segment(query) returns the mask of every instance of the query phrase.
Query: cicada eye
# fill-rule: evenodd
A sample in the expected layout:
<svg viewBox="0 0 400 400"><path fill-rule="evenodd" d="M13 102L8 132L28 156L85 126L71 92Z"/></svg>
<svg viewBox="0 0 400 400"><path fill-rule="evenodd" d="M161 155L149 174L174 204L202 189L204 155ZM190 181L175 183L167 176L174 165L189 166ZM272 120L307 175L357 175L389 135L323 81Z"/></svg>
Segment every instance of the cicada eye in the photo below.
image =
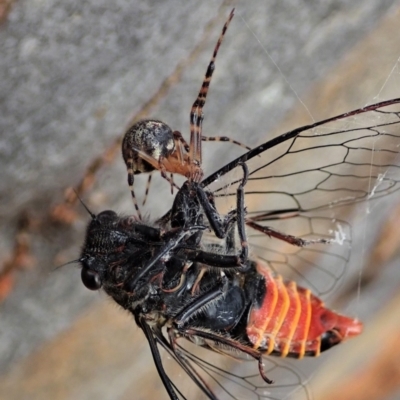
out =
<svg viewBox="0 0 400 400"><path fill-rule="evenodd" d="M84 285L90 290L98 290L102 287L102 283L100 279L100 277L98 273L92 270L86 268L82 268L81 271L81 278Z"/></svg>
<svg viewBox="0 0 400 400"><path fill-rule="evenodd" d="M117 215L114 211L110 210L105 210L97 215L97 219L100 220L112 220L116 218L117 216Z"/></svg>

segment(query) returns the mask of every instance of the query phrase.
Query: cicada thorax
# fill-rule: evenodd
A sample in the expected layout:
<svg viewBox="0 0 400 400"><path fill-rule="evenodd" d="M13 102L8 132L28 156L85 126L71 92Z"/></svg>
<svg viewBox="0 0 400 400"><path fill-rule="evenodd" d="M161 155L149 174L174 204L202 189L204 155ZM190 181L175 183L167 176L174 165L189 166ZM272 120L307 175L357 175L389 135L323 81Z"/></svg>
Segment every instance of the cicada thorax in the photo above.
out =
<svg viewBox="0 0 400 400"><path fill-rule="evenodd" d="M339 314L326 308L323 302L309 290L297 286L294 281L284 282L281 276L273 274L266 265L257 261L257 271L263 278L259 284L265 286L260 288L260 296L250 310L246 331L248 339L255 348L266 354L299 358L306 356L318 356L320 352L328 349L346 339L362 333L362 322Z"/></svg>

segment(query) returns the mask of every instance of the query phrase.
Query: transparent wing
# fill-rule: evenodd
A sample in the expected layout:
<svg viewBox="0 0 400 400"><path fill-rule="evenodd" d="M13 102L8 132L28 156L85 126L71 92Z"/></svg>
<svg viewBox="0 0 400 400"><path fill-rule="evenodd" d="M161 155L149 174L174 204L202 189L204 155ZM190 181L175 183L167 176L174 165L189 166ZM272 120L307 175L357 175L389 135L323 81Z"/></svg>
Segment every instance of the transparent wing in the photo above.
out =
<svg viewBox="0 0 400 400"><path fill-rule="evenodd" d="M250 400L275 400L290 399L293 395L298 400L311 400L312 397L307 385L306 380L292 365L295 360L286 360L270 357L264 359L264 369L269 378L273 379L275 383L267 384L260 376L257 361L246 357L237 352L231 353L227 351L216 352L194 344L184 339L178 339L174 351L169 343L164 339L158 337L160 345L168 352L170 359L165 362L165 367L173 369L171 365L172 359L176 361L182 369L180 373L175 370L169 374L172 383L182 399L195 400L199 399Z"/></svg>
<svg viewBox="0 0 400 400"><path fill-rule="evenodd" d="M354 203L370 201L394 192L400 188L399 152L400 148L400 99L394 99L360 109L291 131L257 147L228 164L205 179L201 184L213 192L216 197L217 208L223 213L235 208L236 189L242 178L243 171L239 164L245 162L249 170L249 180L245 187L245 200L248 225L267 226L284 234L309 239L326 238L332 241L332 245L316 244L300 248L275 238L269 238L258 229L248 228L248 238L252 254L261 258L279 273L309 287L318 295L331 293L345 272L345 267L350 255L351 229L347 221ZM312 273L306 272L312 268Z"/></svg>

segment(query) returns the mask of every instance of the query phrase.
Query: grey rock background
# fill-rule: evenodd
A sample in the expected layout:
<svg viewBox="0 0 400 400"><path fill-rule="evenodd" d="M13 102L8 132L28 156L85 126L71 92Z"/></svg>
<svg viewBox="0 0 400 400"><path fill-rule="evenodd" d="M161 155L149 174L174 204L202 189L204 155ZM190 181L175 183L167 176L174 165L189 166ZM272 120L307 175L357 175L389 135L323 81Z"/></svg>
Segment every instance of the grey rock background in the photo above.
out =
<svg viewBox="0 0 400 400"><path fill-rule="evenodd" d="M79 315L85 315L91 304L105 300L85 289L81 283L78 269L70 266L54 271L54 266L77 257L87 216L78 208L81 217L70 227L48 221L48 211L62 200L65 188L76 185L93 159L102 154L115 138L123 133L129 120L158 89L165 78L171 74L179 61L184 60L200 40L206 23L217 15L221 2L169 1L55 1L15 1L9 16L0 27L0 162L2 176L0 183L0 261L7 259L12 251L14 237L21 214L26 213L46 222L32 238L33 253L37 261L36 268L19 273L15 288L2 305L0 313L0 372L5 374L34 351L70 327ZM338 61L371 31L387 13L393 12L395 1L330 1L237 1L223 7L223 17L210 34L195 62L186 69L181 79L155 107L151 113L187 136L190 107L195 98L212 51L225 19L233 4L237 11L220 51L205 113L204 133L208 135L228 135L253 147L268 135L292 107L300 104L296 94L302 99L317 81L327 76ZM133 211L127 187L125 168L119 156L113 164L100 171L94 189L84 198L95 211L110 207L125 214ZM400 54L393 53L393 59L383 60L373 79L365 83L369 88L360 100L352 91L342 96L358 99L351 107L355 108L373 100ZM211 170L232 157L237 149L207 146L205 165ZM152 186L153 196L146 209L157 216L169 205L158 200L169 190L162 184L163 192ZM328 106L322 115L311 112L316 120L331 114ZM96 398L118 398L104 394Z"/></svg>

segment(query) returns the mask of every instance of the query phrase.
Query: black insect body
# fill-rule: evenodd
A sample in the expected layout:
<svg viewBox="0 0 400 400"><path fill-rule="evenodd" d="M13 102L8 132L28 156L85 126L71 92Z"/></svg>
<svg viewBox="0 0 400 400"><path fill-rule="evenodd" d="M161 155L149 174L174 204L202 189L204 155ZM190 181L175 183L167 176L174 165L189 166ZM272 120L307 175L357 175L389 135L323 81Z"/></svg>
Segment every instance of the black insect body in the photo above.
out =
<svg viewBox="0 0 400 400"><path fill-rule="evenodd" d="M157 368L171 399L179 398L159 359L158 344L170 351L181 366L191 377L208 398L216 399L214 392L202 383L202 379L193 372L189 361L176 344L179 338L183 337L207 348L240 351L258 360L261 375L266 382L271 383L262 367L262 355L266 353L296 357L314 355L344 340L343 332L359 333L360 323L327 311L319 300L317 309L313 301L309 300L310 308L324 319L325 331L319 333L313 340L317 344L309 345L308 330L283 353L282 344L288 340L265 341L270 334L263 331L265 337L260 345L254 347L253 338L249 333L259 321L254 313L271 309L271 305L266 302L268 289L282 280L259 270L264 266L248 260L246 273L226 270L223 274L210 270L208 265L192 261L190 252L186 253L185 238L198 228L172 235L175 246L170 246L170 240L166 240L162 231L144 224L132 217L121 218L111 211L105 211L96 216L89 224L86 241L80 260L82 267L82 281L90 290L103 288L120 306L132 312L138 325L142 328L149 342ZM304 297L300 288L296 288L293 282L283 284L299 297L310 298L310 294ZM299 319L290 322L299 333L304 331ZM132 288L132 278L144 271L145 275ZM164 335L163 327L167 328L169 342ZM308 306L298 309L303 316ZM327 321L334 314L334 324ZM161 252L164 256L153 262ZM165 254L165 248L171 249Z"/></svg>
<svg viewBox="0 0 400 400"><path fill-rule="evenodd" d="M170 222L169 226L158 224L152 226L135 217L122 218L112 211L105 211L92 218L87 230L86 239L80 259L82 267L82 281L89 289L96 290L102 287L118 304L132 313L148 340L158 372L171 399L177 399L179 391L168 377L160 360L158 345L166 349L209 399L217 399L212 389L205 384L201 375L194 367L199 364L177 344L179 338L185 338L205 348L221 351L238 351L258 360L260 375L267 385L272 383L265 372L262 358L264 354L295 357L314 356L347 338L359 334L362 328L358 321L337 314L325 308L323 303L308 290L297 287L294 282L283 282L282 278L273 274L262 262L248 260L244 225L243 189L247 180L247 167L242 164L244 175L237 190L237 209L227 219L225 231L221 231L220 222L225 220L215 211L212 193L205 191L199 183L187 181L178 192L169 216ZM205 224L219 226L216 230L225 241L224 249L207 244L202 237ZM243 248L237 256L235 240L227 240L231 232L237 229ZM255 389L247 389L249 395L267 398L256 393ZM167 330L167 338L162 328Z"/></svg>

